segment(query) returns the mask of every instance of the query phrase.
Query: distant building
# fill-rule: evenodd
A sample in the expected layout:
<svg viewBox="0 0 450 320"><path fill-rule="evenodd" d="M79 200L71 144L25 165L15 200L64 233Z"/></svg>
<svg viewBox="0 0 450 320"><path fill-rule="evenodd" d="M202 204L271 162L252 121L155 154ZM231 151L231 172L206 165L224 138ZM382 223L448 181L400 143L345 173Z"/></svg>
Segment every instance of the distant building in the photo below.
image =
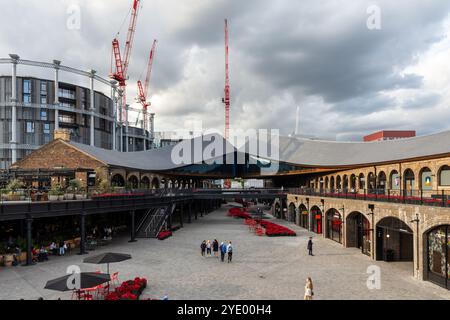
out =
<svg viewBox="0 0 450 320"><path fill-rule="evenodd" d="M369 135L363 137L364 142L383 141L388 140L392 140L408 138L415 137L416 135L416 131L411 131L391 130L385 130L377 132L376 132Z"/></svg>

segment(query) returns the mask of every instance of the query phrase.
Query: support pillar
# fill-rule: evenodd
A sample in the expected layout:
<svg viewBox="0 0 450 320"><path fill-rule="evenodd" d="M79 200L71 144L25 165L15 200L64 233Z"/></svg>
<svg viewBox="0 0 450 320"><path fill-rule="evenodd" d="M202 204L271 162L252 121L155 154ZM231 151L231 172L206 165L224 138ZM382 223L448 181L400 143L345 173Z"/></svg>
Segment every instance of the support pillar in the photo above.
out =
<svg viewBox="0 0 450 320"><path fill-rule="evenodd" d="M86 235L85 216L86 216L85 212L82 212L80 216L80 250L79 254L82 255L87 253L85 248L86 240Z"/></svg>
<svg viewBox="0 0 450 320"><path fill-rule="evenodd" d="M137 240L135 238L136 235L135 234L136 229L135 226L135 210L131 210L130 212L131 224L131 229L130 238L129 242L136 242Z"/></svg>
<svg viewBox="0 0 450 320"><path fill-rule="evenodd" d="M17 65L19 57L17 55L9 54L12 59L12 94L11 98L12 106L12 113L11 124L12 134L10 142L11 146L12 159L12 163L15 163L17 160Z"/></svg>
<svg viewBox="0 0 450 320"><path fill-rule="evenodd" d="M194 217L196 221L198 218L198 202L194 202Z"/></svg>
<svg viewBox="0 0 450 320"><path fill-rule="evenodd" d="M26 221L26 248L27 254L25 266L29 266L34 264L32 258L33 258L32 253L32 225L33 219L31 218L27 218Z"/></svg>
<svg viewBox="0 0 450 320"><path fill-rule="evenodd" d="M118 90L119 95L118 99L119 103L119 115L120 133L120 145L119 143L120 152L123 152L124 150L124 145L123 147L124 142L123 125L123 117L122 113L123 103L123 90L121 89Z"/></svg>
<svg viewBox="0 0 450 320"><path fill-rule="evenodd" d="M183 223L184 216L183 218L184 214L183 215L184 211L183 213L184 209L184 203L182 203L180 207L180 226L183 227L183 226L184 221Z"/></svg>
<svg viewBox="0 0 450 320"><path fill-rule="evenodd" d="M55 130L59 130L59 72L60 64L61 62L57 60L53 60L55 70L54 83L54 106L55 110L54 112L55 120L54 118L55 124Z"/></svg>
<svg viewBox="0 0 450 320"><path fill-rule="evenodd" d="M112 80L110 81L111 85L111 97L113 104L113 109L112 107L113 113L113 117L112 136L113 136L112 143L112 150L116 150L117 148L117 136L116 132L117 124L117 101L116 92L117 88L116 86L117 82L116 80Z"/></svg>
<svg viewBox="0 0 450 320"><path fill-rule="evenodd" d="M95 138L95 122L94 117L95 107L94 103L95 103L94 80L94 77L96 72L95 70L90 70L91 75L90 76L90 145L93 146L95 145L94 136Z"/></svg>
<svg viewBox="0 0 450 320"><path fill-rule="evenodd" d="M193 222L191 221L192 209L192 202L189 202L188 205L188 223L189 223Z"/></svg>
<svg viewBox="0 0 450 320"><path fill-rule="evenodd" d="M128 152L129 150L129 122L128 124L129 110L128 105L125 105L125 125L126 129L125 136L125 151Z"/></svg>

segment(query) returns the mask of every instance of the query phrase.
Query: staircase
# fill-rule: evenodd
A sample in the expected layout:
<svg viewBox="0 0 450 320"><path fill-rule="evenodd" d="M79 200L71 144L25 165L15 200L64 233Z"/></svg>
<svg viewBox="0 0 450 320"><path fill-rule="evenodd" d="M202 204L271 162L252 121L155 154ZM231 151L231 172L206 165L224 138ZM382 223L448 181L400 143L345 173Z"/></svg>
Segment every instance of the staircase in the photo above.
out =
<svg viewBox="0 0 450 320"><path fill-rule="evenodd" d="M167 206L156 208L149 209L144 216L138 226L136 230L136 236L143 238L156 238L163 227L168 218L173 212L175 210L176 204L172 204Z"/></svg>

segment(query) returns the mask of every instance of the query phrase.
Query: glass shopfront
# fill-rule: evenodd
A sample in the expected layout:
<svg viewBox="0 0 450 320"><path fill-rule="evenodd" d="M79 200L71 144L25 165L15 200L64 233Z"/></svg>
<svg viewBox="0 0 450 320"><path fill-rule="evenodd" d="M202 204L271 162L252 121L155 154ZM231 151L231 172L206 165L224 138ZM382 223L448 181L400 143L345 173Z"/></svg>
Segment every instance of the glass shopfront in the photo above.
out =
<svg viewBox="0 0 450 320"><path fill-rule="evenodd" d="M317 207L313 207L311 210L311 214L313 226L313 230L312 231L318 234L322 234L322 214L321 210Z"/></svg>
<svg viewBox="0 0 450 320"><path fill-rule="evenodd" d="M342 218L340 214L340 213L335 210L332 210L328 212L327 217L327 238L328 238L339 243L342 243Z"/></svg>
<svg viewBox="0 0 450 320"><path fill-rule="evenodd" d="M309 215L308 211L305 206L304 208L303 206L299 207L300 214L300 218L299 222L300 226L306 229L309 229Z"/></svg>
<svg viewBox="0 0 450 320"><path fill-rule="evenodd" d="M450 273L450 225L438 227L429 232L427 236L427 240L428 280L450 289L450 282L449 284Z"/></svg>

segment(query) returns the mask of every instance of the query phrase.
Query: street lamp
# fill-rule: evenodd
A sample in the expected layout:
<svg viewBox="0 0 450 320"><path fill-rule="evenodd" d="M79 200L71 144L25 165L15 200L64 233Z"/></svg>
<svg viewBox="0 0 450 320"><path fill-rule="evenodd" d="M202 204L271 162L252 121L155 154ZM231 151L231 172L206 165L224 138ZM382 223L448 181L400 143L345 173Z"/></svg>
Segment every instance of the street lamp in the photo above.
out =
<svg viewBox="0 0 450 320"><path fill-rule="evenodd" d="M419 224L420 222L419 215L420 214L416 213L415 219L411 220L411 223L416 223L416 276L418 276L419 268Z"/></svg>

